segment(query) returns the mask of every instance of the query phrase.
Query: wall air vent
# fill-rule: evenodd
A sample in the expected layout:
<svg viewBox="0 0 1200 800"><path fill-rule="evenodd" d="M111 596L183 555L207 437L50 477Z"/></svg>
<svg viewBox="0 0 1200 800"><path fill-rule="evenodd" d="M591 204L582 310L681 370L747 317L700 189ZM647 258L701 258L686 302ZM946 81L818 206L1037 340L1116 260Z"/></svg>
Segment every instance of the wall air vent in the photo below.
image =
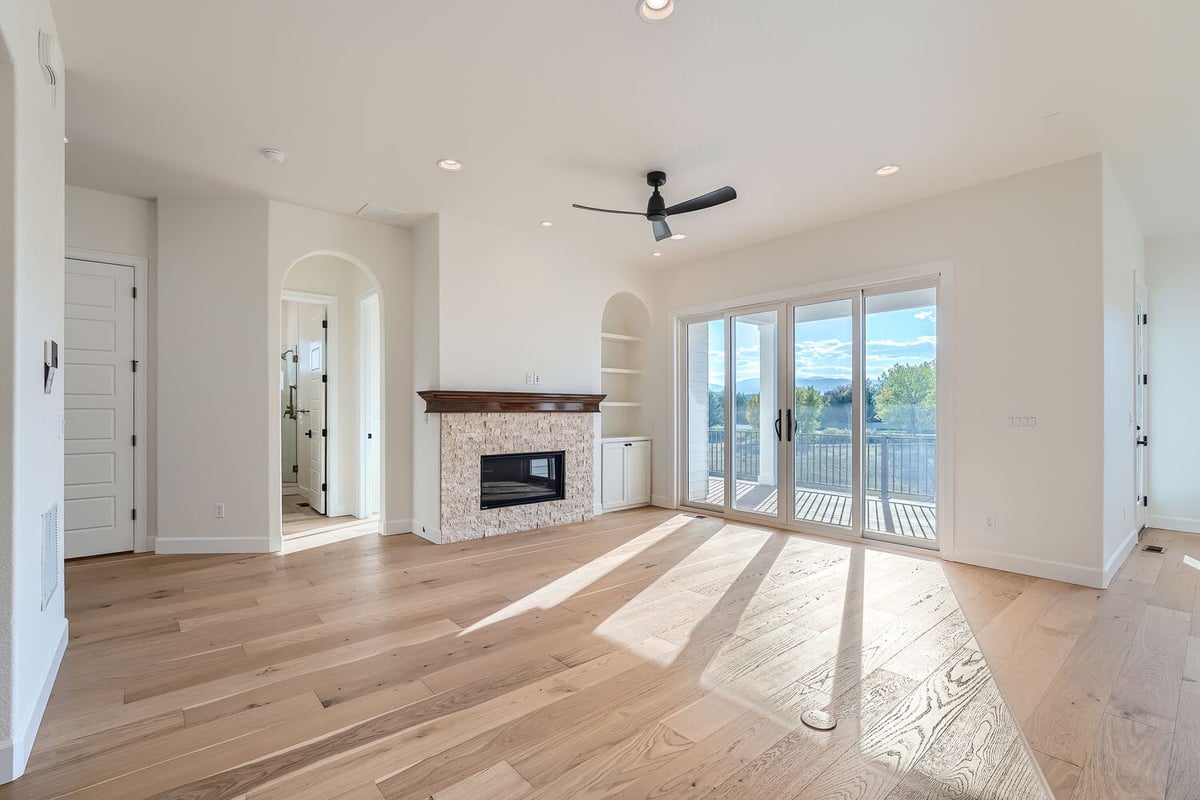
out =
<svg viewBox="0 0 1200 800"><path fill-rule="evenodd" d="M377 203L367 202L355 213L358 217L372 221L393 225L402 224L408 221L408 215L405 211L388 207Z"/></svg>
<svg viewBox="0 0 1200 800"><path fill-rule="evenodd" d="M42 591L41 610L45 609L56 592L59 585L59 574L61 561L59 547L59 507L56 501L42 515Z"/></svg>

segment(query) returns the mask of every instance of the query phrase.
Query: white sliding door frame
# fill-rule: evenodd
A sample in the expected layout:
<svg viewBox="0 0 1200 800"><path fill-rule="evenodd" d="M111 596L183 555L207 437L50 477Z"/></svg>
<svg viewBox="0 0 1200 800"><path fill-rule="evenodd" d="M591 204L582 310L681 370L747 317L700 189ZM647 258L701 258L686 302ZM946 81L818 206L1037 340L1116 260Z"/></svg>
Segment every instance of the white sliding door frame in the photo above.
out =
<svg viewBox="0 0 1200 800"><path fill-rule="evenodd" d="M943 378L950 373L952 354L948 341L952 328L952 304L953 278L951 266L945 262L910 270L894 271L877 277L778 292L743 301L733 300L672 314L672 333L676 338L676 457L675 505L728 518L850 541L870 540L879 544L896 544L906 551L916 550L953 558L953 438L951 389ZM794 407L794 308L844 298L852 301L853 315L853 512L851 528L795 519L795 497L784 498L785 488L792 495L795 477L794 444L785 439L776 452L781 454L776 517L735 510L732 489L735 483L734 446L729 424L736 400L730 390L735 367L733 317L773 307L780 307L778 408ZM936 478L937 482L936 543L922 544L913 538L866 532L865 451L866 417L866 297L931 287L936 289L938 322L936 348L937 410ZM718 319L725 319L725 402L726 424L725 447L726 493L724 507L687 499L687 438L687 325Z"/></svg>
<svg viewBox="0 0 1200 800"><path fill-rule="evenodd" d="M147 359L148 291L148 258L66 246L64 253L66 259L128 267L134 269L134 286L137 292L133 305L134 360L139 364L134 374L133 429L138 443L134 448L134 508L138 511L134 522L134 552L148 552L154 549L153 537L148 529L147 451L149 446L148 433L148 363Z"/></svg>

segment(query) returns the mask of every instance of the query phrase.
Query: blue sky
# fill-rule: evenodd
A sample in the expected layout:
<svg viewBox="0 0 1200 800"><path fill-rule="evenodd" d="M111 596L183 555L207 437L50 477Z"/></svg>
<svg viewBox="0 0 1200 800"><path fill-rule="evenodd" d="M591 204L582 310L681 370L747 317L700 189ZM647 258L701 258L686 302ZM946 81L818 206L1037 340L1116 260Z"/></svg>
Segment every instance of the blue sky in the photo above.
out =
<svg viewBox="0 0 1200 800"><path fill-rule="evenodd" d="M867 319L866 369L868 378L878 378L894 364L917 364L936 358L936 314L933 306L870 314ZM851 320L844 318L799 323L796 333L795 360L798 385L804 385L804 378L843 379L849 382L851 375ZM755 326L738 323L735 337L738 341L736 368L736 381L758 378L760 353ZM710 342L718 343L709 356L709 384L721 385L724 380L724 355L721 349L723 322L715 321L709 324Z"/></svg>

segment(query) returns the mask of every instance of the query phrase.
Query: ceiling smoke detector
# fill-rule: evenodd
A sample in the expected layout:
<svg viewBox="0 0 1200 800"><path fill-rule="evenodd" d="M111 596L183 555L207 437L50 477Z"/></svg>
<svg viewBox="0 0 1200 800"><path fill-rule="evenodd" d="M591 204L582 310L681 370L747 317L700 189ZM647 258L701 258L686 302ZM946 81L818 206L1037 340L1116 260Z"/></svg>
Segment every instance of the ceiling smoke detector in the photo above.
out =
<svg viewBox="0 0 1200 800"><path fill-rule="evenodd" d="M400 224L406 221L407 212L372 202L367 202L355 212L355 216L365 219L386 224Z"/></svg>
<svg viewBox="0 0 1200 800"><path fill-rule="evenodd" d="M261 151L264 158L274 165L282 165L286 159L286 155L281 150L270 148L266 148Z"/></svg>
<svg viewBox="0 0 1200 800"><path fill-rule="evenodd" d="M674 0L638 0L637 7L638 14L642 19L653 22L664 20L672 14L675 9Z"/></svg>

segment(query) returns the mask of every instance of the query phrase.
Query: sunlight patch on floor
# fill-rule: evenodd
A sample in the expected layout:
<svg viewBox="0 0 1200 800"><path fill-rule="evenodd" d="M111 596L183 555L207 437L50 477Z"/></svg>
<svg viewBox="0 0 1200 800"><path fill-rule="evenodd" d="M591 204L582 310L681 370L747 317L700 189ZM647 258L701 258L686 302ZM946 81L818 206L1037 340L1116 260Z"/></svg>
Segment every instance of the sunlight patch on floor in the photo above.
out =
<svg viewBox="0 0 1200 800"><path fill-rule="evenodd" d="M664 540L690 522L693 518L683 515L677 515L640 535L512 603L464 629L457 636L462 636L519 616L533 610L551 608L566 601L639 555L654 545Z"/></svg>

